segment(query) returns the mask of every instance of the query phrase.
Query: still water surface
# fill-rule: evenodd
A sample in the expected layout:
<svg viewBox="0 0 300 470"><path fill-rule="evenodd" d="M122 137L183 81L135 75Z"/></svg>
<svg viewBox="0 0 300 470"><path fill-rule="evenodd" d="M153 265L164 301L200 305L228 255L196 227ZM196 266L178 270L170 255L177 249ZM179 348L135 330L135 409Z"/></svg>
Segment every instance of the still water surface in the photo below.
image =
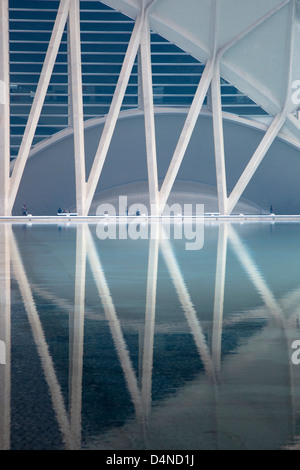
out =
<svg viewBox="0 0 300 470"><path fill-rule="evenodd" d="M259 223L229 224L205 223L203 248L196 250L185 250L185 240L98 240L96 225L0 225L1 362L0 367L0 441L1 449L165 449L169 450L208 449L276 449L298 447L300 432L300 366L292 362L293 342L300 339L300 223Z"/></svg>

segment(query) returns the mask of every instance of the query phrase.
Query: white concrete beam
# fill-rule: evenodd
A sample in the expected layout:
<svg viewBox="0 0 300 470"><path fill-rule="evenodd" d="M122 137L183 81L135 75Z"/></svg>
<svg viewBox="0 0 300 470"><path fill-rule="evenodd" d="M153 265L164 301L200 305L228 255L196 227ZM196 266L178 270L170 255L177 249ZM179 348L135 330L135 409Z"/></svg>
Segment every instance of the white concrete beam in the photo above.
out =
<svg viewBox="0 0 300 470"><path fill-rule="evenodd" d="M0 450L10 450L10 444L11 404L11 315L11 281L10 258L10 237L12 232L11 225L5 224L0 224Z"/></svg>
<svg viewBox="0 0 300 470"><path fill-rule="evenodd" d="M68 39L70 51L70 69L71 91L72 115L71 122L74 132L74 147L75 169L76 197L76 205L78 215L84 215L86 192L86 179L85 158L84 135L83 103L82 90L82 77L81 54L80 27L80 4L79 0L73 0L70 4L69 17L69 35Z"/></svg>
<svg viewBox="0 0 300 470"><path fill-rule="evenodd" d="M215 65L215 61L219 29L219 0L214 0L211 5L211 13L210 36L212 47L211 56L207 61L190 108L171 161L159 193L160 201L160 214L162 214L173 186L184 157L193 132L199 115L200 113L212 79Z"/></svg>
<svg viewBox="0 0 300 470"><path fill-rule="evenodd" d="M117 84L105 123L96 154L88 179L87 184L86 201L84 215L88 215L91 205L107 154L115 128L123 100L134 63L136 57L140 46L141 36L146 24L145 19L155 4L159 0L141 0L140 9L140 13L135 22L135 24L128 46Z"/></svg>
<svg viewBox="0 0 300 470"><path fill-rule="evenodd" d="M207 63L190 109L182 132L180 137L160 192L160 212L162 213L177 175L186 151L189 142L206 94L214 73L214 83L212 88L214 91L214 127L215 145L216 151L215 156L216 160L217 180L220 213L228 213L226 179L225 161L223 137L223 126L222 122L220 97L218 97L218 85L219 67L223 54L231 47L264 22L274 15L291 0L285 0L279 5L271 10L236 36L232 38L222 47L217 51L218 28L219 8L220 4L217 0L214 4L214 22L215 26L214 37L214 52L211 59ZM233 203L233 196L231 201Z"/></svg>
<svg viewBox="0 0 300 470"><path fill-rule="evenodd" d="M30 150L42 109L53 69L68 15L70 0L61 0L55 22L50 41L43 66L33 102L28 119L18 154L16 159L11 177L10 186L8 206L8 210L10 213L13 207L25 166Z"/></svg>
<svg viewBox="0 0 300 470"><path fill-rule="evenodd" d="M221 369L222 336L223 322L224 297L225 289L226 268L227 248L227 224L219 223L219 228L217 254L217 260L215 282L214 302L213 317L212 349L212 358L216 373L219 374Z"/></svg>
<svg viewBox="0 0 300 470"><path fill-rule="evenodd" d="M74 449L81 449L81 420L82 398L83 353L84 333L85 299L86 275L86 225L78 224L76 230L76 264L75 281L74 304L74 311L71 315L70 322L70 376L70 424Z"/></svg>
<svg viewBox="0 0 300 470"><path fill-rule="evenodd" d="M136 416L141 422L144 422L144 415L141 396L137 380L120 324L106 279L99 256L96 249L93 239L88 227L86 235L87 241L87 254L89 262L100 298L101 299L105 314L108 321L113 340L124 375L132 402L135 408Z"/></svg>
<svg viewBox="0 0 300 470"><path fill-rule="evenodd" d="M68 127L72 127L73 126L72 115L73 117L72 108L72 93L71 72L71 64L70 43L70 17L68 17L67 22L67 57L68 77Z"/></svg>
<svg viewBox="0 0 300 470"><path fill-rule="evenodd" d="M138 80L138 110L139 108L142 112L144 110L143 97L143 88L142 79L141 60L141 52L140 47L139 47L137 55L137 60Z"/></svg>
<svg viewBox="0 0 300 470"><path fill-rule="evenodd" d="M292 66L293 60L293 29L296 27L293 20L294 16L294 3L291 3L290 10L291 27L289 31L289 51L288 64L286 70L286 88L284 105L282 111L276 115L270 126L249 162L228 198L227 214L231 214L231 213L246 187L252 178L256 170L266 154L278 134L285 123L288 112L291 89Z"/></svg>
<svg viewBox="0 0 300 470"><path fill-rule="evenodd" d="M9 183L10 149L10 105L9 82L9 21L8 0L0 0L0 216L6 216L10 215L10 211L8 207Z"/></svg>
<svg viewBox="0 0 300 470"><path fill-rule="evenodd" d="M140 49L141 59L142 84L143 98L143 104L145 127L146 148L147 156L148 181L151 212L152 217L153 216L159 215L159 200L158 181L157 160L156 145L155 124L153 98L153 87L152 80L150 32L149 23L148 19L146 18L144 27L142 32Z"/></svg>
<svg viewBox="0 0 300 470"><path fill-rule="evenodd" d="M10 238L11 244L11 257L13 270L20 290L24 305L32 331L33 336L41 362L45 377L49 390L58 426L62 434L62 439L66 449L71 450L74 448L69 421L66 411L64 400L59 383L57 379L53 362L38 313L32 293L29 281L27 277L17 243L13 234Z"/></svg>
<svg viewBox="0 0 300 470"><path fill-rule="evenodd" d="M144 12L137 18L129 43L113 97L111 104L105 123L97 150L87 183L86 200L84 215L88 214L91 205L107 154L115 128L123 100L134 63L140 43L141 36L144 25Z"/></svg>
<svg viewBox="0 0 300 470"><path fill-rule="evenodd" d="M227 194L226 171L225 155L224 144L223 123L221 93L220 74L219 65L216 64L211 84L211 91L212 111L213 121L214 143L215 154L216 176L217 183L218 203L220 214L225 215L227 207Z"/></svg>
<svg viewBox="0 0 300 470"><path fill-rule="evenodd" d="M206 339L199 321L197 317L197 313L191 299L185 283L178 263L172 249L171 243L167 238L163 238L160 244L161 250L179 299L192 335L197 349L207 375L214 384L215 380L215 371L210 352L208 348Z"/></svg>
<svg viewBox="0 0 300 470"><path fill-rule="evenodd" d="M284 313L260 272L259 269L249 253L247 248L240 238L238 234L232 225L229 225L228 228L229 240L233 247L234 251L240 262L243 267L251 280L254 286L260 295L269 311L270 314L278 321L279 325L284 326L285 324Z"/></svg>

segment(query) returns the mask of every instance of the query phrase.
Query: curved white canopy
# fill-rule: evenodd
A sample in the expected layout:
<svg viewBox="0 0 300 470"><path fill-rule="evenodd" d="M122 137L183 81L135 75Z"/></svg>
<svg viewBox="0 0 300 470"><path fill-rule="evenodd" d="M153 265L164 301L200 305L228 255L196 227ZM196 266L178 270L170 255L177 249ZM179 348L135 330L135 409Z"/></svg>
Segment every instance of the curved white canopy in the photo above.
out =
<svg viewBox="0 0 300 470"><path fill-rule="evenodd" d="M220 61L221 76L231 83L273 116L281 112L286 106L287 112L292 113L299 107L295 99L296 81L300 79L300 0L185 0L157 0L149 13L150 27L156 32L192 55L205 64L215 53ZM141 12L143 0L103 0L104 3L135 19ZM283 130L288 134L292 134L300 140L300 124L293 116L289 114Z"/></svg>

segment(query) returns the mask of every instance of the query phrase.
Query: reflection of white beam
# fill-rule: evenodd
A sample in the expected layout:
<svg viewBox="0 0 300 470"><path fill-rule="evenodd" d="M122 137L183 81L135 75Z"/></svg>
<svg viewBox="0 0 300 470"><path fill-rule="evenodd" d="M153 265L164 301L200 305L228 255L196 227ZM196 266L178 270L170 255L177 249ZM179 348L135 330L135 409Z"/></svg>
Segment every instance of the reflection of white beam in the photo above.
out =
<svg viewBox="0 0 300 470"><path fill-rule="evenodd" d="M213 124L214 145L215 155L216 176L218 199L218 207L221 214L226 214L227 196L226 173L223 128L223 120L221 94L220 60L220 54L218 54L215 64L211 82L210 91L207 98L211 105ZM220 0L214 0L215 4L214 5L215 24L214 33L212 38L212 42L214 45L214 55L216 55L219 40L220 18Z"/></svg>
<svg viewBox="0 0 300 470"><path fill-rule="evenodd" d="M219 70L222 56L227 51L235 44L260 25L274 15L291 0L286 0L249 26L239 34L230 40L217 51L218 35L218 23L220 0L215 0L213 5L214 17L213 26L214 36L210 39L214 45L212 54L206 65L188 114L160 192L160 212L162 213L174 183L189 143L211 81L214 134L216 167L219 209L222 214L231 213L240 197L279 131L285 120L286 114L285 109L277 116L242 175L238 183L228 199L227 194L223 132L222 111L220 96Z"/></svg>
<svg viewBox="0 0 300 470"><path fill-rule="evenodd" d="M10 154L10 124L9 81L9 35L8 0L0 0L0 216L10 215L7 204L9 192L9 176Z"/></svg>
<svg viewBox="0 0 300 470"><path fill-rule="evenodd" d="M224 146L223 121L221 95L220 70L219 64L216 64L211 84L211 94L212 108L213 124L214 140L215 154L216 174L218 198L218 205L220 214L226 214L227 204L227 191L226 174L225 155Z"/></svg>
<svg viewBox="0 0 300 470"><path fill-rule="evenodd" d="M90 232L87 225L87 253L89 261L94 278L110 328L113 339L125 377L128 389L138 418L143 420L144 416L141 398L136 376L131 362L129 354L122 332L120 323L118 319L108 285L105 276L100 259Z"/></svg>
<svg viewBox="0 0 300 470"><path fill-rule="evenodd" d="M164 181L160 191L160 211L162 213L177 175L188 145L190 141L197 119L214 73L214 79L212 85L213 114L214 120L215 155L216 163L219 204L221 213L231 213L244 190L273 141L277 135L285 120L286 114L285 109L275 118L268 133L264 137L262 141L242 175L236 187L227 200L227 194L225 168L225 159L223 145L223 126L221 112L221 104L218 96L219 90L218 77L221 58L231 47L274 15L292 0L285 0L279 5L271 10L236 36L232 38L223 46L217 52L218 34L218 23L220 0L215 0L213 5L214 13L214 20L213 25L214 37L210 39L214 43L213 52L210 58L207 62L187 117L173 156Z"/></svg>
<svg viewBox="0 0 300 470"><path fill-rule="evenodd" d="M150 413L151 405L152 377L153 357L154 332L155 320L156 298L158 261L160 224L155 222L151 224L151 237L149 247L147 282L146 303L145 328L143 360L142 377L142 397L145 416L148 417Z"/></svg>
<svg viewBox="0 0 300 470"><path fill-rule="evenodd" d="M70 322L70 368L70 422L72 435L75 447L80 449L81 441L81 415L82 393L83 354L84 326L85 300L86 264L86 245L85 228L81 224L77 224L76 258L75 291L74 313Z"/></svg>
<svg viewBox="0 0 300 470"><path fill-rule="evenodd" d="M289 293L280 301L286 317L286 332L288 356L290 375L290 381L291 397L293 412L294 442L292 445L287 447L287 448L295 450L300 450L300 444L299 427L298 425L300 421L300 368L299 364L294 364L292 360L292 354L296 352L296 349L293 349L292 346L295 340L299 340L300 336L300 318L299 314L300 292L299 288Z"/></svg>
<svg viewBox="0 0 300 470"><path fill-rule="evenodd" d="M245 245L243 244L235 230L230 226L230 235L229 236L234 248L235 252L250 278L263 299L271 315L275 317L281 327L284 334L284 338L286 342L287 358L290 375L290 389L292 406L293 422L294 425L300 417L299 395L300 385L299 365L292 364L291 358L293 351L290 347L295 339L300 339L297 336L297 329L295 324L292 324L296 317L285 318L286 308L282 309L267 285L254 262L251 258ZM300 445L297 441L295 446L287 447L293 449L300 449ZM281 302L284 306L287 302Z"/></svg>
<svg viewBox="0 0 300 470"><path fill-rule="evenodd" d="M287 343L287 357L290 375L290 391L291 395L293 427L293 431L294 437L298 431L300 418L300 375L299 364L294 364L292 360L292 354L297 351L291 347L295 340L299 341L299 325L297 329L297 323L294 316L287 319L286 335Z"/></svg>
<svg viewBox="0 0 300 470"><path fill-rule="evenodd" d="M194 306L192 303L178 264L174 254L169 240L163 239L161 242L161 247L163 255L171 276L179 299L183 310L192 333L197 349L206 372L211 379L215 379L213 364L204 334L196 313Z"/></svg>
<svg viewBox="0 0 300 470"><path fill-rule="evenodd" d="M258 268L252 259L246 247L241 240L234 228L230 225L228 229L229 231L229 239L234 249L235 253L239 259L242 265L248 274L253 284L261 296L265 304L268 308L270 313L278 320L283 324L283 313L281 308L277 302L262 276Z"/></svg>
<svg viewBox="0 0 300 470"><path fill-rule="evenodd" d="M76 205L78 215L83 215L85 203L86 178L85 163L84 133L83 114L82 79L81 57L80 36L80 7L79 0L74 0L70 3L69 22L69 33L68 38L70 53L70 70L72 113L72 123L74 138L75 177L76 185Z"/></svg>
<svg viewBox="0 0 300 470"><path fill-rule="evenodd" d="M261 162L277 136L284 123L286 118L286 114L279 113L274 119L269 127L267 131L246 167L228 198L226 214L230 214L234 208Z"/></svg>
<svg viewBox="0 0 300 470"><path fill-rule="evenodd" d="M10 245L11 225L0 224L0 338L1 344L4 349L4 356L1 357L0 370L0 450L8 450L10 447L10 426L11 418L10 413L11 375L11 361L10 357L11 351L11 333L10 318L11 312L10 259Z"/></svg>
<svg viewBox="0 0 300 470"><path fill-rule="evenodd" d="M11 212L27 160L41 112L54 65L60 44L67 18L70 0L61 0L52 33L45 59L40 76L35 95L28 119L20 147L18 155L16 159L11 178L8 210Z"/></svg>
<svg viewBox="0 0 300 470"><path fill-rule="evenodd" d="M217 255L217 260L215 284L214 305L213 327L212 340L212 356L216 372L220 372L222 341L222 332L223 314L224 302L225 280L226 267L227 247L227 224L219 224L219 231Z"/></svg>
<svg viewBox="0 0 300 470"><path fill-rule="evenodd" d="M73 449L73 444L70 430L70 426L66 411L62 394L56 375L52 359L50 354L41 323L32 294L30 286L13 233L11 239L12 265L19 287L32 331L37 350L40 357L46 381L49 387L52 402L59 428L62 434L63 441L67 449Z"/></svg>

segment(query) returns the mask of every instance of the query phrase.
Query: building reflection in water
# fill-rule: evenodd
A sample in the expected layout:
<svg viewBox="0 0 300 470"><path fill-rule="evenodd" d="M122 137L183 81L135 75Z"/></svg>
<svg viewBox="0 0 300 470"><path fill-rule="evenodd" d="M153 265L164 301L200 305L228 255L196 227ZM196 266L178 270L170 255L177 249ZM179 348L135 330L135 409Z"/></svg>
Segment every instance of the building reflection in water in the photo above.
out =
<svg viewBox="0 0 300 470"><path fill-rule="evenodd" d="M214 297L211 312L211 337L207 332L207 319L203 323L192 299L172 241L163 236L163 225L153 221L150 225L151 236L147 246L148 262L145 291L145 315L138 348L139 374L131 355L101 258L101 245L93 234L94 227L79 222L76 226L76 246L74 251L68 246L68 256L74 260L75 268L73 274L74 303L53 294L47 284L42 287L31 281L27 271L28 257L24 263L24 246L17 241L16 228L7 223L0 224L0 297L1 305L0 330L0 449L11 449L12 406L11 402L14 392L12 388L11 333L12 307L11 282L15 282L20 292L46 383L57 425L59 429L63 449L78 449L82 448L84 424L82 418L84 402L82 385L84 372L85 324L88 307L87 290L87 268L95 284L134 411L135 419L123 425L93 437L93 444L85 442L85 447L106 448L160 448L194 448L197 439L209 448L244 448L269 444L259 442L261 432L273 432L272 422L259 422L264 409L251 416L251 405L269 408L272 416L272 407L282 407L282 419L285 423L285 428L277 431L278 437L270 439L270 446L297 448L300 404L300 374L297 366L291 363L291 344L297 337L298 308L300 297L300 289L294 289L279 300L269 286L246 243L239 234L238 228L226 222L217 224L212 228L218 231L215 259ZM203 367L195 380L178 385L175 395L153 402L154 345L155 339L159 276L159 261L160 253L176 293L177 303L184 315L189 333ZM224 359L223 343L225 283L229 248L246 274L248 281L259 295L262 305L230 316L225 323L233 326L245 321L265 317L267 321L259 332L247 338L240 349L236 347L234 352ZM55 364L35 299L37 294L46 301L51 301L69 314L69 363L68 400L66 400L57 375ZM185 436L178 423L186 421L185 426L190 427L191 436ZM278 363L286 370L287 377L281 381L280 370L276 371ZM243 429L250 428L251 439L243 441ZM271 387L261 376L268 374L277 376L270 379ZM170 364L170 369L176 368L176 364ZM127 275L124 270L119 277ZM14 413L14 421L19 419Z"/></svg>

